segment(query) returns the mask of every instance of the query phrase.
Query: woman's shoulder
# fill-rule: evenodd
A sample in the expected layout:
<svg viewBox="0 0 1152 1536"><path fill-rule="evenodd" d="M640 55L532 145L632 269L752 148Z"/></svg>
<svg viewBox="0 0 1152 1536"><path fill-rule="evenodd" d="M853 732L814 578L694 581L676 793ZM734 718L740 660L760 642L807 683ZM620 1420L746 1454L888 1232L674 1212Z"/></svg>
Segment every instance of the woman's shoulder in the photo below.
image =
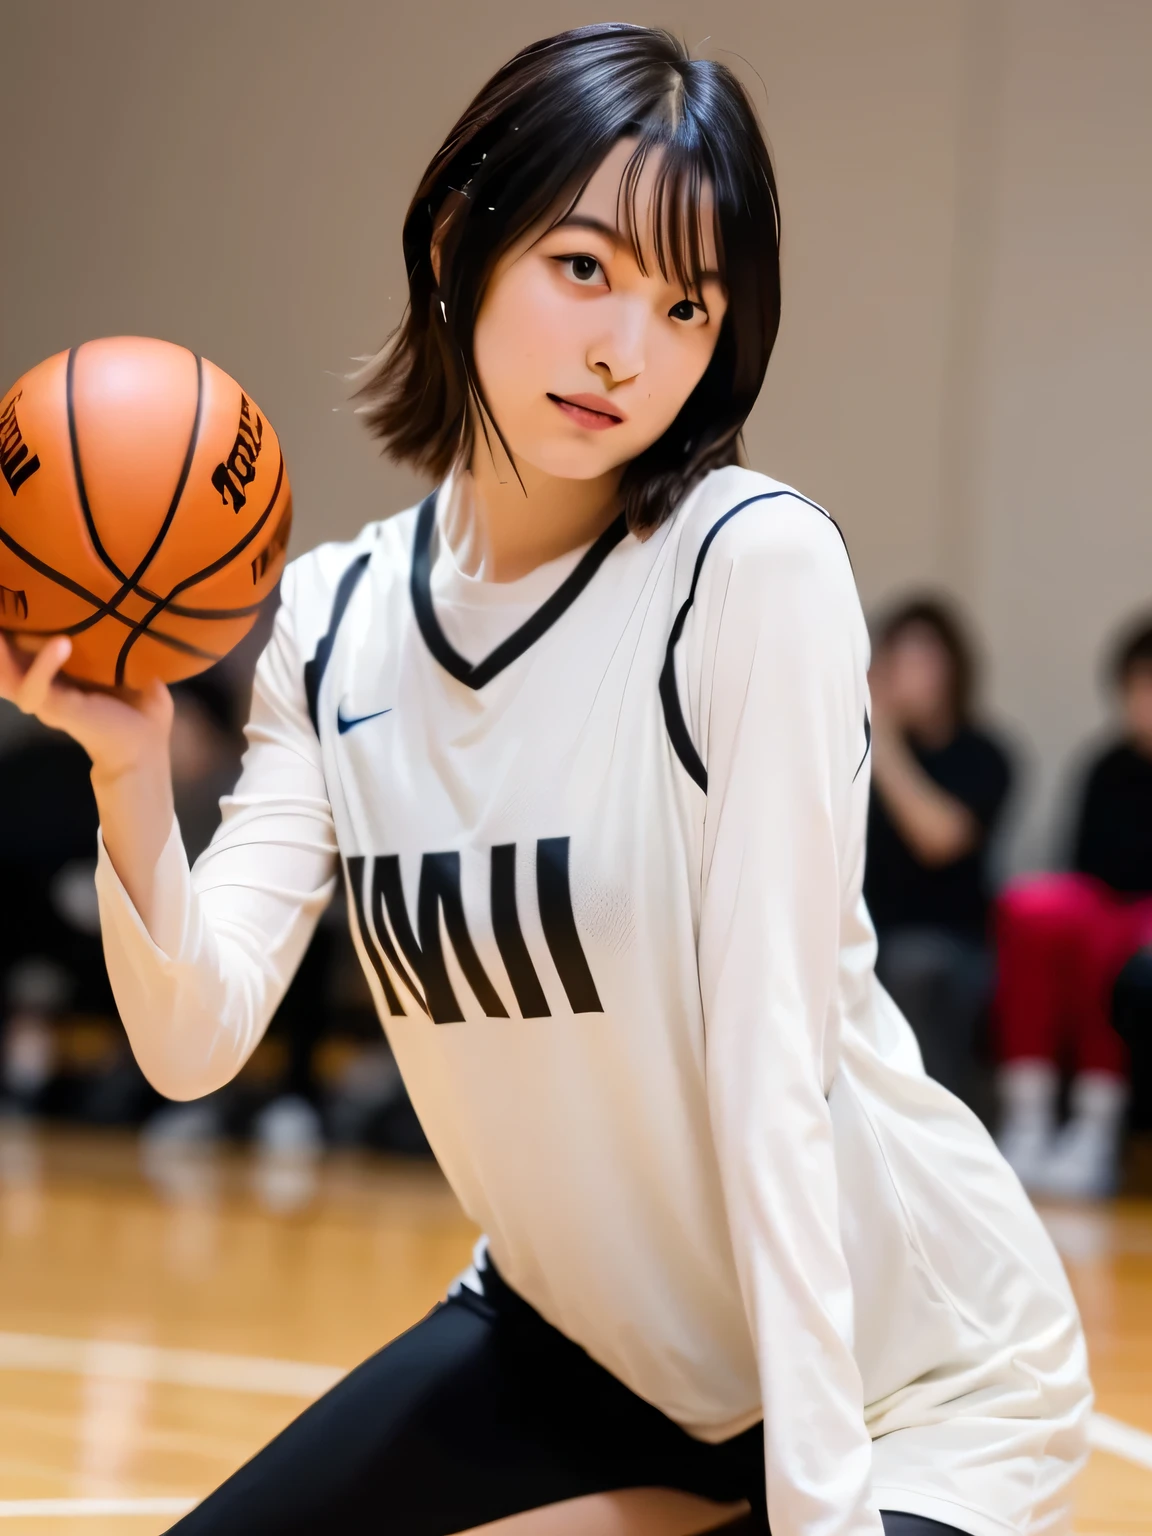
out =
<svg viewBox="0 0 1152 1536"><path fill-rule="evenodd" d="M831 553L838 562L846 558L845 544L837 523L823 507L800 491L763 473L735 465L710 471L687 497L676 519L681 543L718 554L726 562L756 554Z"/></svg>
<svg viewBox="0 0 1152 1536"><path fill-rule="evenodd" d="M695 581L727 584L738 570L743 580L760 588L775 582L815 581L818 586L854 586L846 545L838 525L825 509L800 491L765 474L733 465L709 472L688 497L676 517L674 530L682 556L693 563Z"/></svg>
<svg viewBox="0 0 1152 1536"><path fill-rule="evenodd" d="M369 522L352 539L323 542L292 560L285 569L281 587L282 601L304 615L318 614L327 616L343 582L355 571L370 563L386 567L392 565L407 572L418 504L385 519Z"/></svg>

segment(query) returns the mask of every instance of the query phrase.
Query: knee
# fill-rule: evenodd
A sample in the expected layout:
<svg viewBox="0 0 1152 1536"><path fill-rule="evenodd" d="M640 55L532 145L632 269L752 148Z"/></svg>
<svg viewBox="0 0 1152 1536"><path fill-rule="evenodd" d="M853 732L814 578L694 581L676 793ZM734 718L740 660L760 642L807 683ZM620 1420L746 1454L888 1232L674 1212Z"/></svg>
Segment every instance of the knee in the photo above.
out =
<svg viewBox="0 0 1152 1536"><path fill-rule="evenodd" d="M1078 929L1086 913L1094 904L1091 884L1076 874L1043 874L1012 881L997 900L997 924L1001 934L1021 931L1040 936L1061 936L1071 929Z"/></svg>

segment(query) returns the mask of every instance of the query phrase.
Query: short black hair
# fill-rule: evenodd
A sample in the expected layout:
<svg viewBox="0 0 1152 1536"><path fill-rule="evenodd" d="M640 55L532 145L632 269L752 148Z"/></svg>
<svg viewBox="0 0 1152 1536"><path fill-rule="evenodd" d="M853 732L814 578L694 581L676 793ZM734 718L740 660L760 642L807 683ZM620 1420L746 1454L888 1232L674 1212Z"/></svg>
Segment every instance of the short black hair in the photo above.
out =
<svg viewBox="0 0 1152 1536"><path fill-rule="evenodd" d="M581 27L526 47L487 82L452 129L421 178L402 230L410 300L400 325L360 378L360 412L392 457L439 478L472 447L469 400L487 411L474 363L473 328L488 279L502 254L553 209L560 220L613 146L626 136L638 139L622 184L622 211L637 258L639 238L631 205L645 156L663 151L656 190L655 251L662 273L695 288L703 266L698 213L702 185L713 188L720 273L729 303L710 365L670 428L626 468L622 481L623 508L633 531L657 526L707 470L739 461L739 435L762 384L780 321L779 208L773 167L753 105L734 73L717 62L697 59L668 31L620 23ZM437 285L430 258L434 231L441 237L441 281Z"/></svg>
<svg viewBox="0 0 1152 1536"><path fill-rule="evenodd" d="M1114 686L1118 689L1124 689L1136 669L1152 665L1152 616L1145 615L1126 628L1112 650L1109 672Z"/></svg>
<svg viewBox="0 0 1152 1536"><path fill-rule="evenodd" d="M874 630L876 651L894 643L906 629L922 625L933 632L949 657L952 673L950 702L954 719L959 726L971 724L978 679L978 665L975 649L966 625L955 608L943 598L927 595L918 595L902 601L884 614Z"/></svg>

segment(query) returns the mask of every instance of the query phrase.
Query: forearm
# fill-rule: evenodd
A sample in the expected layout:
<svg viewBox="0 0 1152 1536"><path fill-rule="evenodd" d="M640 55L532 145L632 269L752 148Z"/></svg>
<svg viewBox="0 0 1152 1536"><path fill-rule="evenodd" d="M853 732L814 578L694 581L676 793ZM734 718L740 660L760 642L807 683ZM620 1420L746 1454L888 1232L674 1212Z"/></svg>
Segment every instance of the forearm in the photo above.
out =
<svg viewBox="0 0 1152 1536"><path fill-rule="evenodd" d="M158 745L122 765L93 764L91 779L98 809L104 847L120 881L145 926L152 930L155 913L155 884L157 868L175 819L170 765L166 743L161 751Z"/></svg>
<svg viewBox="0 0 1152 1536"><path fill-rule="evenodd" d="M978 826L972 814L961 802L941 788L926 774L900 737L885 731L876 731L873 742L872 783L897 829L919 859L927 865L943 865L960 858L975 846L978 836Z"/></svg>
<svg viewBox="0 0 1152 1536"><path fill-rule="evenodd" d="M172 1098L195 1098L228 1082L250 1056L291 979L333 888L334 843L328 804L317 797L288 794L267 781L277 778L277 765L260 752L232 796L224 802L224 823L192 873L174 818L147 873L152 910L145 916L122 876L103 837L96 880L107 969L121 1017L141 1069L157 1089ZM140 864L147 854L143 838L132 843L132 854Z"/></svg>

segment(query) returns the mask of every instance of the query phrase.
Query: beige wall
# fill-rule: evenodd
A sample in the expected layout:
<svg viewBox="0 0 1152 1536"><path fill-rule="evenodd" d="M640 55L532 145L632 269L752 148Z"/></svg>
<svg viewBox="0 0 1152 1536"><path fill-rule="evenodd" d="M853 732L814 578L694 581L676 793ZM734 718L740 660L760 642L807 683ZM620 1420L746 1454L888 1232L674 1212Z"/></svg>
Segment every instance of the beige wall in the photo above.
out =
<svg viewBox="0 0 1152 1536"><path fill-rule="evenodd" d="M778 166L785 219L785 316L777 355L747 435L753 461L827 503L846 529L866 603L923 580L953 589L970 603L988 644L994 702L1035 754L1037 778L1017 845L1020 858L1043 856L1051 790L1072 745L1099 716L1091 678L1101 636L1149 592L1146 455L1152 320L1148 251L1152 246L1152 4L1132 0L684 0L619 8L514 0L478 6L445 0L399 6L372 0L205 0L157 5L148 0L0 0L6 44L0 127L6 148L0 259L0 382L82 337L134 330L193 345L244 381L279 428L297 492L297 551L410 501L416 484L380 461L348 409L341 377L355 354L373 349L399 315L403 297L398 229L417 174L468 93L516 46L558 27L611 16L661 23L740 68L762 103Z"/></svg>

